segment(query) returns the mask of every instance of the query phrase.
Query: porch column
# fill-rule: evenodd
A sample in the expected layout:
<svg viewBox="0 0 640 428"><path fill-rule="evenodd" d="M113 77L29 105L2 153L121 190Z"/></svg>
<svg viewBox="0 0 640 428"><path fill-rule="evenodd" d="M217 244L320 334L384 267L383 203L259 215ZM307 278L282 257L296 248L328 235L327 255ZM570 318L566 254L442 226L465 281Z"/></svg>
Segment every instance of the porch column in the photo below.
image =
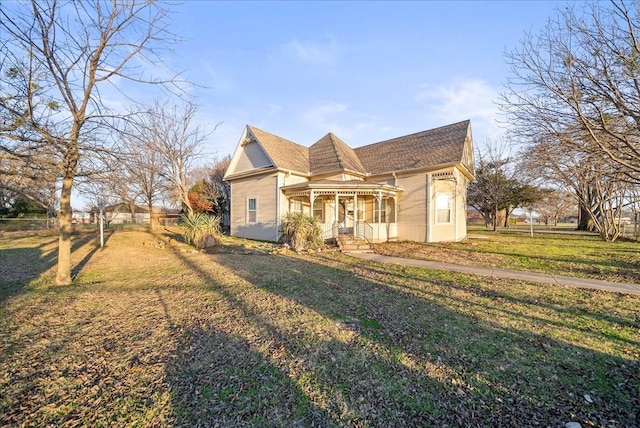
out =
<svg viewBox="0 0 640 428"><path fill-rule="evenodd" d="M309 195L310 205L310 215L313 216L314 204L314 203L316 196L313 190L311 190Z"/></svg>
<svg viewBox="0 0 640 428"><path fill-rule="evenodd" d="M380 224L380 213L382 197L382 192L378 190L378 195L377 193L376 198L378 205L377 207L374 207L374 209L377 209L376 223Z"/></svg>
<svg viewBox="0 0 640 428"><path fill-rule="evenodd" d="M354 212L353 216L354 226L354 236L357 236L358 220L358 207L357 190L354 194Z"/></svg>
<svg viewBox="0 0 640 428"><path fill-rule="evenodd" d="M339 198L337 190L335 193L334 216L334 223L338 223L339 221L339 217L338 219L339 213L338 205L339 203Z"/></svg>
<svg viewBox="0 0 640 428"><path fill-rule="evenodd" d="M394 204L394 223L398 223L398 199L399 199L397 195L395 195L393 196Z"/></svg>

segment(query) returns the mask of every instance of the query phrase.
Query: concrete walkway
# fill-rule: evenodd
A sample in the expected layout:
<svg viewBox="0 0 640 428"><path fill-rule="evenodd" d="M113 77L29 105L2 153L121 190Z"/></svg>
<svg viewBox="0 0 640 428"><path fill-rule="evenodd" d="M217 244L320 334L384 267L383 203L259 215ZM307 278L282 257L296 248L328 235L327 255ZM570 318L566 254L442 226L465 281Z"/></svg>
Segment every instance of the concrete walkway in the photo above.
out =
<svg viewBox="0 0 640 428"><path fill-rule="evenodd" d="M473 266L452 264L432 261L409 259L382 255L373 253L355 252L348 252L347 254L353 257L381 263L388 263L414 267L421 267L430 269L451 271L463 273L529 281L543 283L562 285L576 288L589 289L594 289L619 293L640 295L640 284L626 283L620 283L593 279L572 277L539 273L507 270L489 268Z"/></svg>

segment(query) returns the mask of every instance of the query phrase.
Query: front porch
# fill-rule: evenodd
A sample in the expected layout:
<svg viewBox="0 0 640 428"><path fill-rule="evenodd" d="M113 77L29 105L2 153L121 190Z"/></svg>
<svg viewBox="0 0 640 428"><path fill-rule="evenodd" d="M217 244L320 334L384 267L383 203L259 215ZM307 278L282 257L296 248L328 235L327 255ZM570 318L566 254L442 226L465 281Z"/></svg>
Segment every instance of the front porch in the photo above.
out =
<svg viewBox="0 0 640 428"><path fill-rule="evenodd" d="M344 223L335 222L333 223L321 223L320 225L325 241L335 239L340 236L347 236L360 237L372 243L381 242L385 242L397 239L398 235L398 223L371 223L364 221L359 221L353 226L343 226Z"/></svg>
<svg viewBox="0 0 640 428"><path fill-rule="evenodd" d="M360 181L356 182L334 182L332 188L325 185L321 188L318 183L304 183L283 188L287 199L289 212L302 212L316 217L320 222L324 240L336 240L340 236L347 236L360 237L370 243L377 242L384 242L398 238L397 209L397 204L399 188L385 184L375 184Z"/></svg>

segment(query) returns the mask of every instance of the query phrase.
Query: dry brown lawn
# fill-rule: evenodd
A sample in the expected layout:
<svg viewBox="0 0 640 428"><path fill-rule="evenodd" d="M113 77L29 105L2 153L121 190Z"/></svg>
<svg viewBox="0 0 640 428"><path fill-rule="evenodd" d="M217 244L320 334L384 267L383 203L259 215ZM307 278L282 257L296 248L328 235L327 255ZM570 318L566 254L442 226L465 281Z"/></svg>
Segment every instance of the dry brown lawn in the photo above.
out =
<svg viewBox="0 0 640 428"><path fill-rule="evenodd" d="M109 237L105 249L97 249L94 235L80 235L74 250L77 277L72 287L49 287L55 255L55 238L43 236L0 236L0 272L3 276L0 301L0 426L501 426L561 426L571 420L586 426L628 427L640 424L640 298L457 274L366 263L334 252L307 254L273 251L273 245L228 239L213 255L194 251L169 232L154 236L142 231L118 231Z"/></svg>

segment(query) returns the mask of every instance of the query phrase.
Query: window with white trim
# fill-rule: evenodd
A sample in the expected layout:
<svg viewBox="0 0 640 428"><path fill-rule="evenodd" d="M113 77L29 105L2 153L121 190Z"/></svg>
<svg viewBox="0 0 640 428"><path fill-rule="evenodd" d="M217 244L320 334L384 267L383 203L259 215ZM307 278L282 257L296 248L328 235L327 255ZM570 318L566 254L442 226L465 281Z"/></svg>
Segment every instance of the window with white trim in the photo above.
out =
<svg viewBox="0 0 640 428"><path fill-rule="evenodd" d="M378 223L386 223L386 205L387 207L386 199L379 199L381 200L376 199L375 204L374 221Z"/></svg>
<svg viewBox="0 0 640 428"><path fill-rule="evenodd" d="M290 209L289 211L293 213L302 213L303 211L303 204L301 199L291 199L290 202Z"/></svg>
<svg viewBox="0 0 640 428"><path fill-rule="evenodd" d="M248 198L247 201L247 213L246 220L247 218L247 223L256 223L257 221L257 198L253 197L255 198Z"/></svg>
<svg viewBox="0 0 640 428"><path fill-rule="evenodd" d="M451 205L452 199L450 194L436 194L436 224L442 224L451 223Z"/></svg>
<svg viewBox="0 0 640 428"><path fill-rule="evenodd" d="M314 217L320 220L320 222L324 222L324 212L323 207L324 203L323 199L319 198L314 199L313 210L313 217Z"/></svg>

